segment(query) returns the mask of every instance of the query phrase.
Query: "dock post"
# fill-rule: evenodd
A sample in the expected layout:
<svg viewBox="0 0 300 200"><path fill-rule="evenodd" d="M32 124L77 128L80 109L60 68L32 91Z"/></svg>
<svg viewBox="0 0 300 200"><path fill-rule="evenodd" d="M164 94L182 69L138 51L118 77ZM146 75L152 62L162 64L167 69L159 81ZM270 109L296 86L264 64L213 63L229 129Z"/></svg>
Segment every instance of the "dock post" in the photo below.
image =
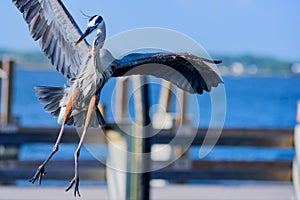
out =
<svg viewBox="0 0 300 200"><path fill-rule="evenodd" d="M127 157L126 148L126 141L124 137L117 131L113 130L108 130L110 131L106 131L107 138L109 151L109 155L107 159L106 173L109 199L112 200L125 200L126 198L126 163L127 160L126 155ZM122 127L125 128L127 127Z"/></svg>
<svg viewBox="0 0 300 200"><path fill-rule="evenodd" d="M124 122L124 120L128 119L128 105L126 105L128 102L128 94L127 96L128 90L128 77L120 77L119 79L118 77L116 88L116 103L115 105L116 109L115 116L115 120L120 123L120 122Z"/></svg>
<svg viewBox="0 0 300 200"><path fill-rule="evenodd" d="M172 92L172 86L171 82L164 80L162 80L161 87L159 102L159 105L163 107L161 108L165 108L164 112L170 112L172 94L171 90Z"/></svg>
<svg viewBox="0 0 300 200"><path fill-rule="evenodd" d="M107 138L108 140L109 156L107 160L107 165L106 169L108 190L109 195L109 199L114 200L126 200L126 180L127 172L126 174L127 166L127 141L123 134L118 131L111 130L106 132ZM123 131L127 132L131 132L131 124L129 124L128 107L128 77L118 78L116 85L115 104L115 120L119 128Z"/></svg>
<svg viewBox="0 0 300 200"><path fill-rule="evenodd" d="M185 114L186 116L186 95L185 91L184 91L181 89L177 88L177 99L178 97L177 107L176 112L177 110L176 123L177 126L185 123L186 118Z"/></svg>
<svg viewBox="0 0 300 200"><path fill-rule="evenodd" d="M295 153L295 157L293 161L293 183L295 194L295 200L300 200L300 162L300 129L300 101L299 99L297 106L297 117L296 115L297 125L295 126L294 133L294 139Z"/></svg>
<svg viewBox="0 0 300 200"><path fill-rule="evenodd" d="M150 121L149 110L148 91L147 80L145 76L138 76L128 79L126 78L119 78L116 87L116 102L115 119L122 131L126 133L125 136L115 131L106 132L110 142L108 144L110 155L107 162L107 177L109 196L110 199L116 199L121 200L125 199L132 200L149 200L150 192L150 154L151 150L150 131ZM128 108L128 84L129 80L133 83L135 114L135 123L129 123Z"/></svg>
<svg viewBox="0 0 300 200"><path fill-rule="evenodd" d="M127 147L130 154L127 159L127 164L126 191L126 199L135 200L149 200L150 196L150 164L151 160L150 155L151 150L150 127L149 105L148 90L147 80L146 76L137 76L132 78L134 94L135 114L136 123L132 126L132 135L128 135Z"/></svg>
<svg viewBox="0 0 300 200"><path fill-rule="evenodd" d="M17 118L13 116L12 110L13 111L12 107L13 103L14 73L15 63L10 59L6 58L1 61L0 62L0 76L1 84L0 105L0 133L3 127L4 129L9 128L6 130L13 130L16 128L14 127L10 127L10 125L16 125L17 123ZM18 159L19 147L17 146L11 145L13 146L0 145L0 148L3 150L0 154L1 159Z"/></svg>
<svg viewBox="0 0 300 200"><path fill-rule="evenodd" d="M296 117L297 123L300 123L300 99L297 104L297 115L296 113L297 116Z"/></svg>
<svg viewBox="0 0 300 200"><path fill-rule="evenodd" d="M150 175L151 153L151 145L150 124L149 107L150 109L149 96L149 90L147 82L147 77L142 75L141 80L141 91L140 89L141 95L140 103L141 105L142 111L140 114L139 118L141 118L141 122L140 122L142 126L141 129L142 139L141 144L142 142L142 168L143 170L141 174L141 198L139 199L145 200L149 200L150 198Z"/></svg>
<svg viewBox="0 0 300 200"><path fill-rule="evenodd" d="M12 112L12 107L13 93L14 73L14 63L12 60L8 59L4 59L2 62L2 71L4 75L4 77L2 77L1 102L1 114L2 112L1 119L1 125L7 126L6 125L12 124L16 121L13 119Z"/></svg>
<svg viewBox="0 0 300 200"><path fill-rule="evenodd" d="M153 128L158 130L165 129L169 130L173 128L174 128L175 122L174 116L172 116L171 111L171 104L173 96L173 90L172 92L173 87L170 81L162 80L161 85L158 104L159 106L156 112L153 116L153 119L152 124ZM155 144L154 148L159 148L160 144Z"/></svg>

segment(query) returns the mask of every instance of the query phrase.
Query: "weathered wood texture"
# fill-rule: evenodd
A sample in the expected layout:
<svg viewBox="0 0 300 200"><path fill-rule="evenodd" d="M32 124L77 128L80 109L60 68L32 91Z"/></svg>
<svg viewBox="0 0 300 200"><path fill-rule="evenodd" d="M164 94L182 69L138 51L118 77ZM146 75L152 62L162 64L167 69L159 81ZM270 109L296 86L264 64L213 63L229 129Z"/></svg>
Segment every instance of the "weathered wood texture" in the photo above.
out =
<svg viewBox="0 0 300 200"><path fill-rule="evenodd" d="M222 133L216 145L237 146L279 147L293 147L294 142L293 129L223 129ZM4 130L0 131L0 144L11 145L19 145L25 143L51 143L55 141L60 128L50 128L40 127L29 128L23 127L16 130ZM174 131L170 130L162 130L152 137L152 143L163 144L168 144L174 137ZM75 143L79 141L79 136L74 128L66 128L62 141L65 143ZM207 129L192 129L193 133L196 133L192 145L201 145L206 134ZM175 133L179 135L174 142L180 144L190 140L190 134L180 133ZM99 133L95 132L93 133L89 133L89 138L98 138ZM97 140L86 141L95 143L100 142ZM108 127L115 127L115 124L109 124Z"/></svg>
<svg viewBox="0 0 300 200"><path fill-rule="evenodd" d="M290 182L292 179L292 165L291 161L257 161L253 162L245 161L220 161L216 162L214 161L196 160L192 162L192 169L188 170L183 170L173 169L172 165L166 167L160 170L157 170L150 173L151 179L164 179L172 181L184 181L186 182L192 180L254 180L281 181ZM19 179L27 179L33 175L37 166L43 162L34 160L33 161L0 161L0 181L11 181ZM62 180L69 180L73 175L73 170L74 160L52 160L47 166L46 170L47 174L46 179ZM105 180L105 163L95 160L80 160L80 165L79 170L81 179L102 181ZM153 165L160 164L154 162Z"/></svg>

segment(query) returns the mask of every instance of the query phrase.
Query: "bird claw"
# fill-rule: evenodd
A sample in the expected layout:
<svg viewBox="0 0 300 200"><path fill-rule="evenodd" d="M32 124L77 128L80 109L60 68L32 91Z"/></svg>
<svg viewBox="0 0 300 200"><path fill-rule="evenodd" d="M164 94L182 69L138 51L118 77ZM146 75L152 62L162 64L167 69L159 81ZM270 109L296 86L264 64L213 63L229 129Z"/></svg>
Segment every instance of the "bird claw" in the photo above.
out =
<svg viewBox="0 0 300 200"><path fill-rule="evenodd" d="M70 184L66 190L65 189L66 192L70 190L73 186L75 183L74 194L75 198L77 194L80 198L79 187L79 178L78 177L74 177L70 183Z"/></svg>
<svg viewBox="0 0 300 200"><path fill-rule="evenodd" d="M43 165L42 165L40 166L39 166L34 176L30 179L29 178L29 183L30 181L33 185L38 178L38 183L40 186L43 176L46 174L45 169Z"/></svg>

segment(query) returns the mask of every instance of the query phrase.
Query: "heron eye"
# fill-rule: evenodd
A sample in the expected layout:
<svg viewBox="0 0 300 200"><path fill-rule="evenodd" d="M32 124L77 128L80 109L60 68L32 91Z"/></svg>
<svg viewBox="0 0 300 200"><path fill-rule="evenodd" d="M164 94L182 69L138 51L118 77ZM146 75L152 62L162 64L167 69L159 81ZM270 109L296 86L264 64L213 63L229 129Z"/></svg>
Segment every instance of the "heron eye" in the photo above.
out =
<svg viewBox="0 0 300 200"><path fill-rule="evenodd" d="M92 16L89 20L89 22L93 21L95 18L96 17L98 16L96 15Z"/></svg>
<svg viewBox="0 0 300 200"><path fill-rule="evenodd" d="M89 19L88 26L92 27L93 26L97 25L98 23L97 24L98 17L99 16L95 15Z"/></svg>

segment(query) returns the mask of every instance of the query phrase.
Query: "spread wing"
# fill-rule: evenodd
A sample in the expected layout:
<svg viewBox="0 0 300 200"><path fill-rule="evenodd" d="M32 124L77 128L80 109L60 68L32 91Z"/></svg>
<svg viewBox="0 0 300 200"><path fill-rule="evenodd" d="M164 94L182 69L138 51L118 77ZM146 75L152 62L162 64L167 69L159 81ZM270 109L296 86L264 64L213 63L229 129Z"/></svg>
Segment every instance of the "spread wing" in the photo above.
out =
<svg viewBox="0 0 300 200"><path fill-rule="evenodd" d="M223 82L219 75L210 67L208 63L218 64L222 61L215 61L195 56L191 54L185 53L177 53L179 54L171 53L132 53L114 62L114 72L112 76L115 77L131 75L137 74L144 75L152 75L159 78L162 78L171 82L176 85L180 88L191 93L197 93L202 94L204 90L210 92L212 87L214 87Z"/></svg>
<svg viewBox="0 0 300 200"><path fill-rule="evenodd" d="M56 68L56 70L63 74L66 78L72 78L76 76L82 63L88 54L88 49L89 45L86 41L76 46L74 45L75 41L79 39L82 33L72 17L60 0L13 0L13 2L23 15L23 16L29 27L29 31L34 40L39 40L40 46L42 50Z"/></svg>

